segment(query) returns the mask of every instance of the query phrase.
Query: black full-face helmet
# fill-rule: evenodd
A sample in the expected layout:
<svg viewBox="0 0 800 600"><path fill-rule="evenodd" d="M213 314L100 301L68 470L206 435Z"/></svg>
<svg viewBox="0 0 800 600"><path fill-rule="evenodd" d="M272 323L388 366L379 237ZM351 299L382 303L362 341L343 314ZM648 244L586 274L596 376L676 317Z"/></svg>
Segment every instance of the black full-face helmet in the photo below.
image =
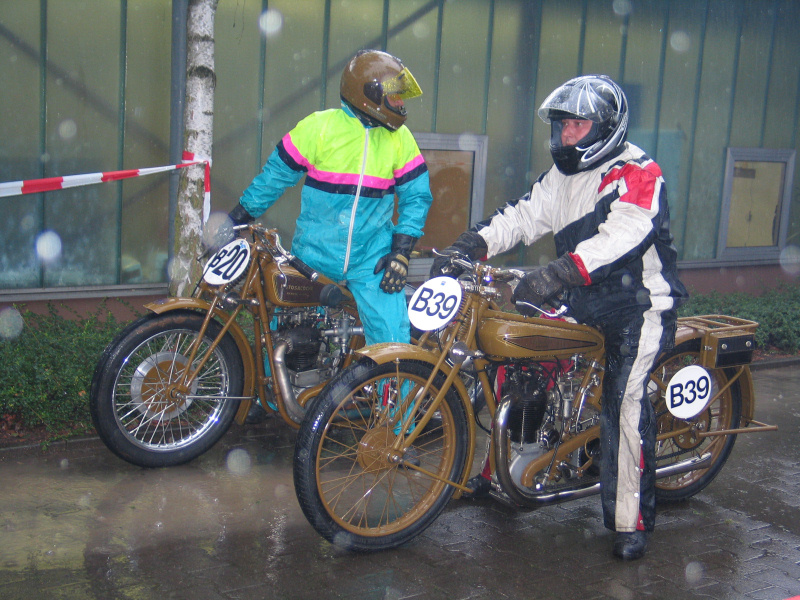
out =
<svg viewBox="0 0 800 600"><path fill-rule="evenodd" d="M414 77L399 59L385 52L374 50L362 50L355 55L344 69L341 79L340 90L341 98L361 117L365 118L370 124L382 126L394 132L405 122L407 115L402 100L420 96L422 92Z"/></svg>
<svg viewBox="0 0 800 600"><path fill-rule="evenodd" d="M605 75L587 75L574 78L555 89L544 101L538 111L540 118L546 123L551 124L550 150L556 166L563 173L569 175L591 168L623 145L626 141L628 122L628 106L624 92L615 82ZM564 119L581 119L593 121L590 132L575 145L562 145L561 134Z"/></svg>

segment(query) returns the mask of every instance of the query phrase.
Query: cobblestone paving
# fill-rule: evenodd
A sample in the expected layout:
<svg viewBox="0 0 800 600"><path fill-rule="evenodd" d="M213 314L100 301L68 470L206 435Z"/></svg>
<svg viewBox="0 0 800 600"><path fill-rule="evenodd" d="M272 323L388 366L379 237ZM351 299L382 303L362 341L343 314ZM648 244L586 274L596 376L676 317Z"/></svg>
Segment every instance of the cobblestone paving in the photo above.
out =
<svg viewBox="0 0 800 600"><path fill-rule="evenodd" d="M232 430L220 445L190 465L166 470L141 470L120 461L96 441L57 444L44 454L36 450L0 451L0 598L7 600L52 599L129 599L172 598L193 600L282 599L534 599L617 600L656 599L783 600L800 594L800 397L800 370L788 368L756 371L757 419L779 425L778 433L740 435L728 464L711 486L688 502L659 508L657 526L646 558L627 564L610 557L611 535L602 526L597 496L520 513L494 501L453 501L435 524L405 548L361 556L340 551L321 539L304 519L292 490L291 463L294 432L278 422Z"/></svg>

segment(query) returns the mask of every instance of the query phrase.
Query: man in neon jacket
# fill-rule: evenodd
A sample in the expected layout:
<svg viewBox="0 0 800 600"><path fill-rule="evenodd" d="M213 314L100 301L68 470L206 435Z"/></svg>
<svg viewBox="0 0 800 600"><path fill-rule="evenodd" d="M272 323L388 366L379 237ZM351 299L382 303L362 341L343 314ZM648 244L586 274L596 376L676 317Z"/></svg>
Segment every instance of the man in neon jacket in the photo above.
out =
<svg viewBox="0 0 800 600"><path fill-rule="evenodd" d="M406 117L404 100L422 94L413 76L398 59L384 52L369 50L359 52L344 69L340 88L342 107L313 113L298 123L277 145L261 172L244 192L239 203L229 215L234 224L241 224L261 215L291 186L306 177L301 195L301 207L292 244L292 252L311 267L333 280L346 284L355 297L363 325L367 344L383 342L410 342L410 331L404 291L411 252L422 231L432 199L426 165L412 134L404 124ZM398 217L396 226L392 222L395 192L398 198Z"/></svg>

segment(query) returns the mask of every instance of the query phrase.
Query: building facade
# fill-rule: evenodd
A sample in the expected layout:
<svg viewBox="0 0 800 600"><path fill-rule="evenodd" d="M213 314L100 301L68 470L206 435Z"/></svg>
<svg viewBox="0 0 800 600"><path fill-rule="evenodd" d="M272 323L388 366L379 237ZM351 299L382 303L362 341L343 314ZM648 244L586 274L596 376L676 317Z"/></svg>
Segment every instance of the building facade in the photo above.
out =
<svg viewBox="0 0 800 600"><path fill-rule="evenodd" d="M423 97L408 101L408 126L418 136L433 175L435 199L416 261L418 274L425 271L431 248L446 245L464 228L519 195L552 163L547 146L549 129L535 114L540 103L555 86L577 74L606 73L622 85L632 106L629 140L644 148L661 166L666 178L682 275L695 290L756 290L796 278L800 267L800 186L795 157L800 116L800 2L785 0L220 0L216 14L216 80L211 184L212 210L228 212L282 136L309 112L339 106L339 77L346 62L359 48L381 48L400 57L421 84ZM182 91L187 0L4 0L0 6L0 79L6 84L0 96L0 183L177 164L182 152ZM0 197L0 302L166 292L177 175L161 174L56 191ZM261 219L290 237L299 208L299 191L291 190ZM501 256L497 262L519 265L541 264L554 257L551 240Z"/></svg>

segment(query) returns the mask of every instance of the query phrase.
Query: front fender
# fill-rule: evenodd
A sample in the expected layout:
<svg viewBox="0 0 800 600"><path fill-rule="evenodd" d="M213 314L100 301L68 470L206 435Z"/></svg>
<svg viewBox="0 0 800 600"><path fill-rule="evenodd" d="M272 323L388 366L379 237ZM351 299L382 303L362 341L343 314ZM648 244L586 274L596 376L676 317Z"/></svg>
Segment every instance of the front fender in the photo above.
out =
<svg viewBox="0 0 800 600"><path fill-rule="evenodd" d="M439 354L410 344L390 342L367 346L356 351L356 354L366 357L378 364L384 364L396 360L415 360L425 362L435 367L439 360ZM469 394L460 378L454 378L453 384L462 400L469 406L469 411L471 414L471 404L469 400ZM451 365L444 363L439 369L447 376L452 370Z"/></svg>
<svg viewBox="0 0 800 600"><path fill-rule="evenodd" d="M369 359L378 364L384 364L399 360L413 360L427 363L435 368L440 359L440 354L409 344L390 342L367 346L358 350L356 354ZM469 438L466 459L460 482L463 486L468 480L474 457L476 438L475 417L469 394L461 378L457 376L453 380L453 384L467 414ZM452 368L446 361L440 367L440 371L446 376L450 375ZM460 496L460 491L456 489L456 497Z"/></svg>
<svg viewBox="0 0 800 600"><path fill-rule="evenodd" d="M229 326L228 331L234 340L242 358L244 373L244 381L243 396L255 396L255 380L256 376L255 361L251 345L244 332L237 322L233 321ZM146 309L157 314L162 314L178 310L189 310L206 313L211 309L211 303L197 298L163 298L145 305ZM235 418L237 423L242 425L253 401L245 400L241 402ZM230 319L230 314L217 308L213 312L213 317L224 324Z"/></svg>

